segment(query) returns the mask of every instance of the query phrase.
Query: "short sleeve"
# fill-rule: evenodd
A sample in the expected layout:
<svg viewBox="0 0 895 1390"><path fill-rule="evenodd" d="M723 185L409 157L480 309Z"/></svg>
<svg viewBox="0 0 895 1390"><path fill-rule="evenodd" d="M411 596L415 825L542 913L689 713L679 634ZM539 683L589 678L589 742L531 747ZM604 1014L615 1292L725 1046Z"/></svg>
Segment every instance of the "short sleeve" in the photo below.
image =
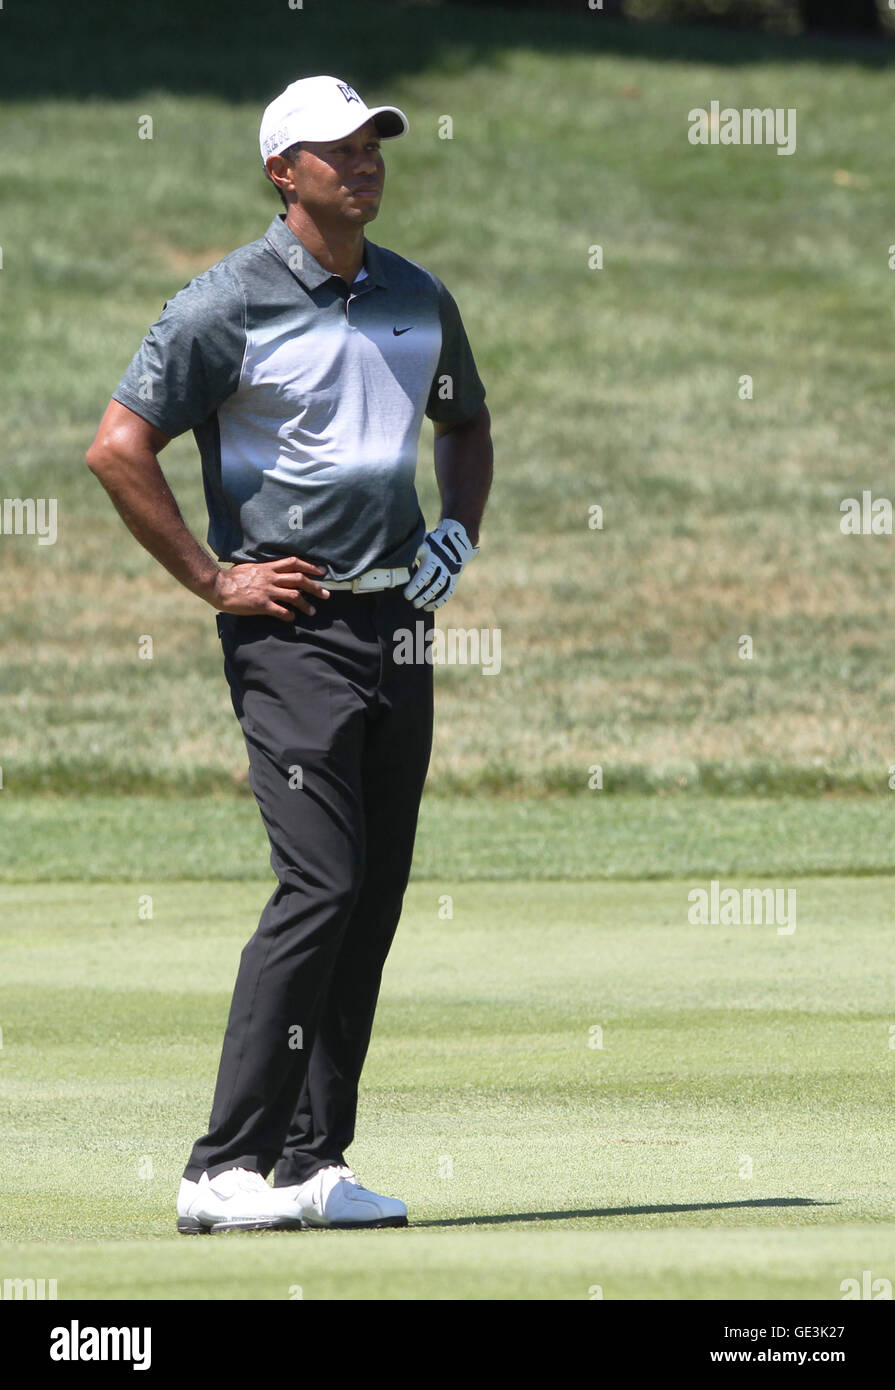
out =
<svg viewBox="0 0 895 1390"><path fill-rule="evenodd" d="M193 280L164 304L160 318L152 325L113 394L114 398L172 438L201 425L238 386L245 352L245 300L240 283L224 263L220 263Z"/></svg>
<svg viewBox="0 0 895 1390"><path fill-rule="evenodd" d="M456 302L437 276L431 275L437 287L442 336L441 351L429 394L425 414L434 421L447 424L461 424L477 413L485 399L485 389L479 377L471 349Z"/></svg>

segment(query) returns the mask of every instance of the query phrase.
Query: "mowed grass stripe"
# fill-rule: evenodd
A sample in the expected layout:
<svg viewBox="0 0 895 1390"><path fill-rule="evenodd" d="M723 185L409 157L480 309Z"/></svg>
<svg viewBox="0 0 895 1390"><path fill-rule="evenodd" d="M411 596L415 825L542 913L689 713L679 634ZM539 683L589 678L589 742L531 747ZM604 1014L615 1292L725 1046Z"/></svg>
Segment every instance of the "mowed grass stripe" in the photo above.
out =
<svg viewBox="0 0 895 1390"><path fill-rule="evenodd" d="M742 875L797 877L821 875L885 875L895 871L895 792L871 798L725 797L682 795L623 796L595 790L575 796L444 798L427 793L422 802L413 869L414 880L635 880ZM109 882L137 885L175 880L259 880L270 874L268 841L252 796L183 798L144 796L21 797L9 786L0 795L0 883ZM126 921L136 912L136 898L122 889L121 913Z"/></svg>
<svg viewBox="0 0 895 1390"><path fill-rule="evenodd" d="M355 1233L339 1231L228 1236L221 1238L75 1242L0 1244L3 1268L21 1271L19 1277L57 1277L59 1299L317 1300L529 1300L632 1299L740 1300L840 1299L842 1281L892 1267L892 1233L869 1224L849 1223L836 1230L725 1230L583 1231L557 1230L544 1222L527 1224L524 1230L467 1228L463 1233L402 1230Z"/></svg>

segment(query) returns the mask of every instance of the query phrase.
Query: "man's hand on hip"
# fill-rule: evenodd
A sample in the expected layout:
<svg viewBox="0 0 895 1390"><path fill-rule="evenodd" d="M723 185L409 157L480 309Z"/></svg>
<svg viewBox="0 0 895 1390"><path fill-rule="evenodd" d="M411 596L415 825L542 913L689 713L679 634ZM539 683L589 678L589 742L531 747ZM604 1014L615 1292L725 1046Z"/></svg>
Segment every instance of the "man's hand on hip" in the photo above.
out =
<svg viewBox="0 0 895 1390"><path fill-rule="evenodd" d="M216 609L233 614L274 616L290 622L294 619L294 611L281 605L289 604L312 616L316 610L301 591L325 599L330 593L310 576L325 574L325 568L294 556L286 556L270 562L240 563L228 569L221 569L214 578L208 600Z"/></svg>
<svg viewBox="0 0 895 1390"><path fill-rule="evenodd" d="M478 553L478 548L473 546L462 523L444 518L435 529L426 535L416 554L418 566L403 594L414 606L425 611L435 611L451 597L461 572L466 563Z"/></svg>

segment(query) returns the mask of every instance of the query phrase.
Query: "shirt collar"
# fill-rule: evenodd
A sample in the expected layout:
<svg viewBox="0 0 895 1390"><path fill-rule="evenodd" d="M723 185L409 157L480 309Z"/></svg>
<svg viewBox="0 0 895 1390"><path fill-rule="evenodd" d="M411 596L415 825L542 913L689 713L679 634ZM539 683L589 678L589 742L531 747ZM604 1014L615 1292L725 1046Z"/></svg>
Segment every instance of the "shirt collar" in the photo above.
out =
<svg viewBox="0 0 895 1390"><path fill-rule="evenodd" d="M286 224L284 214L276 214L264 236L276 253L301 283L312 291L335 276L319 263ZM379 248L364 238L364 263L368 275L362 282L364 289L378 285L386 288L387 282Z"/></svg>
<svg viewBox="0 0 895 1390"><path fill-rule="evenodd" d="M368 273L368 282L371 286L378 285L386 289L388 284L383 263L383 258L379 247L364 238L364 263Z"/></svg>

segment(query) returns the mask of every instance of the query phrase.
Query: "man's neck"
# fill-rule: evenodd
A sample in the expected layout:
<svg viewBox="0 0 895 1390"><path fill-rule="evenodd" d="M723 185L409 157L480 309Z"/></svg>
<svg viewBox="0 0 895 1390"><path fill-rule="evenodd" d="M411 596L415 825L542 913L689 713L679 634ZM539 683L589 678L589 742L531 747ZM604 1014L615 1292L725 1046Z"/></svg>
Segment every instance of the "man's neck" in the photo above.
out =
<svg viewBox="0 0 895 1390"><path fill-rule="evenodd" d="M291 204L286 216L286 224L323 268L340 277L350 286L363 266L364 239L363 228L353 226L323 229L308 216L307 212L297 204Z"/></svg>

